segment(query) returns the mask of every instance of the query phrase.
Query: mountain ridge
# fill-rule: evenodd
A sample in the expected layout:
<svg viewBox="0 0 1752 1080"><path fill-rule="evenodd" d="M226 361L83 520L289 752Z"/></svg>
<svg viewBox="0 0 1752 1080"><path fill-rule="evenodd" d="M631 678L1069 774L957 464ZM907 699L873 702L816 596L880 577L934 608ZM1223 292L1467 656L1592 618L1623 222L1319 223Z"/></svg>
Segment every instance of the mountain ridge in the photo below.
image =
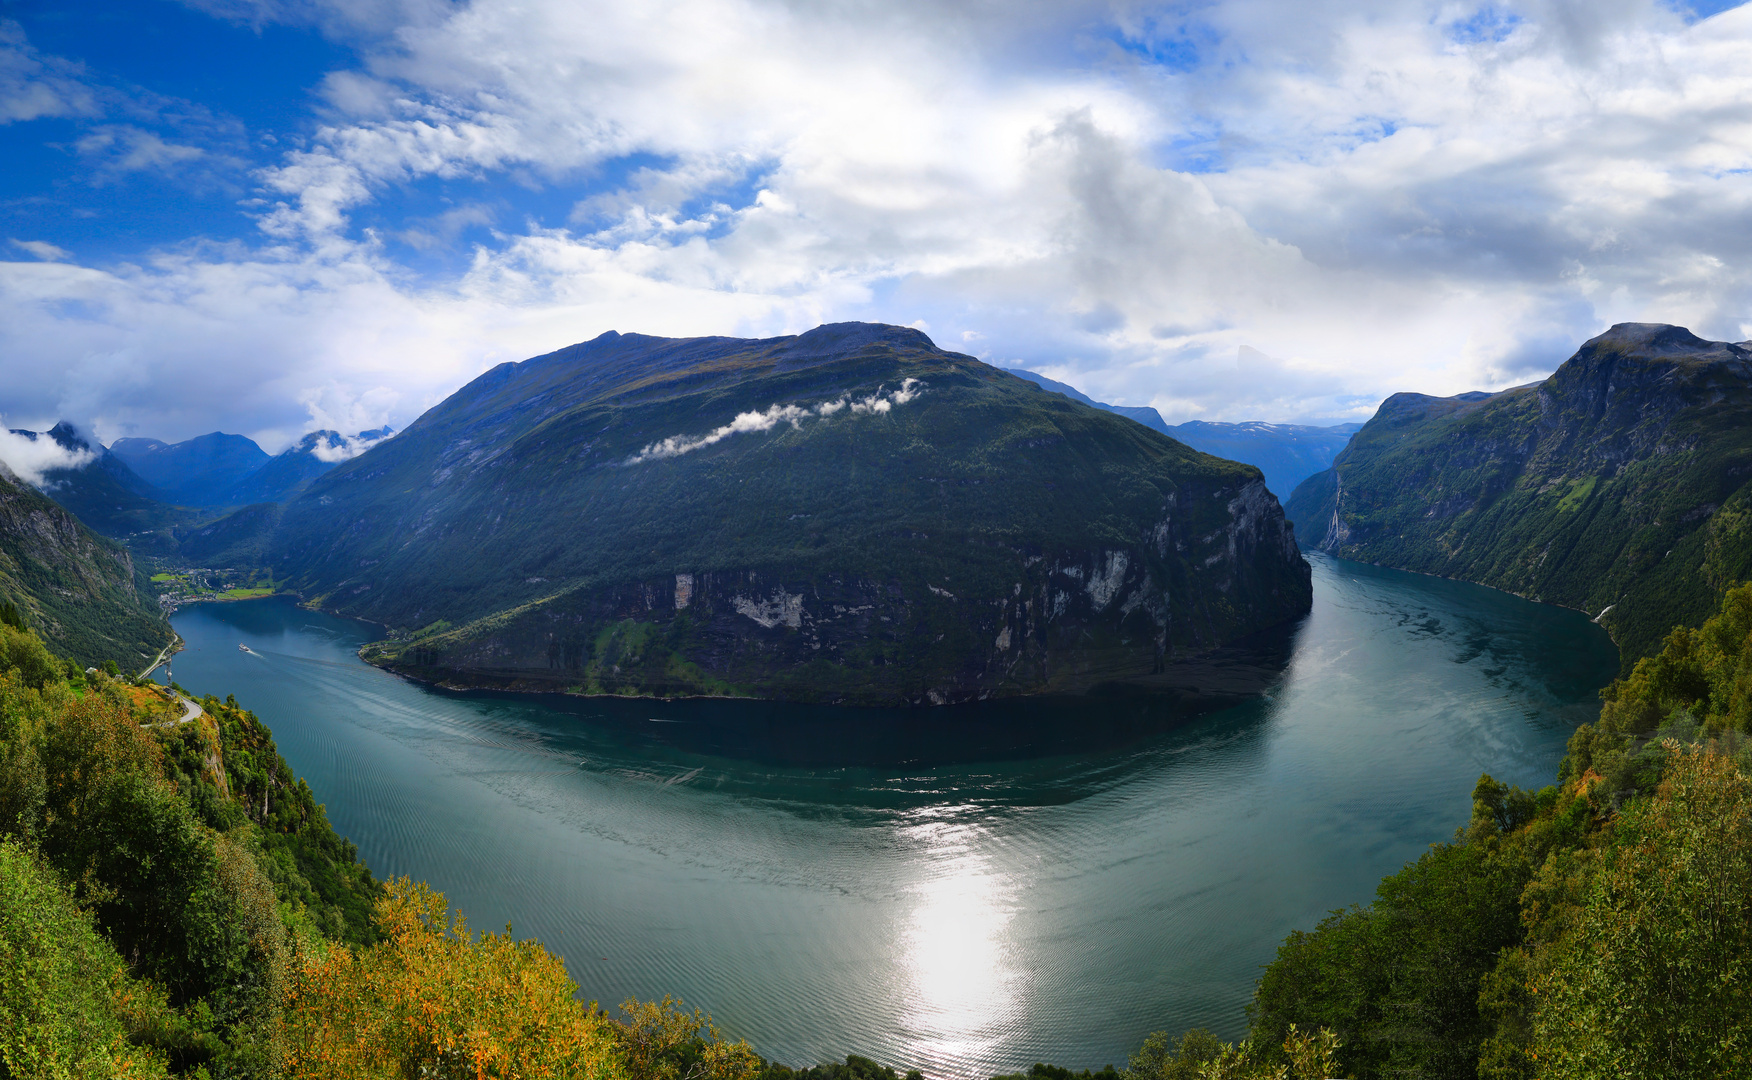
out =
<svg viewBox="0 0 1752 1080"><path fill-rule="evenodd" d="M1582 345L1549 379L1500 391L1439 398L1409 392L1390 396L1331 468L1302 482L1285 507L1306 543L1343 557L1469 580L1585 611L1613 633L1627 665L1655 651L1669 627L1701 623L1722 590L1752 573L1752 351L1740 344L1705 341L1681 327L1664 324L1619 324Z"/></svg>

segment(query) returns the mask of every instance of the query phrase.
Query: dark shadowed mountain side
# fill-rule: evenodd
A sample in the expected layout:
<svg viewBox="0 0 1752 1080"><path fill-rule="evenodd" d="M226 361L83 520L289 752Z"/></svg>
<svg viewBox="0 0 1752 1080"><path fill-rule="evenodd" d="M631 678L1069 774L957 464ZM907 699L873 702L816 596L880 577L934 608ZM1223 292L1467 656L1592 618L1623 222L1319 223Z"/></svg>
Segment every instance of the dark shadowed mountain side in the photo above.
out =
<svg viewBox="0 0 1752 1080"><path fill-rule="evenodd" d="M324 430L308 433L292 446L264 463L252 473L218 492L210 505L238 506L282 501L299 493L318 477L390 435L393 429L385 428L363 432L349 439L336 431Z"/></svg>
<svg viewBox="0 0 1752 1080"><path fill-rule="evenodd" d="M1141 426L1065 399L899 327L839 323L796 337L671 339L615 334L485 373L396 436L322 477L286 507L268 548L275 576L328 608L391 626L391 639L365 653L375 663L445 683L600 693L727 694L853 703L939 702L1117 686L1188 686L1186 661L1303 615L1311 602L1310 571L1256 469L1200 454Z"/></svg>
<svg viewBox="0 0 1752 1080"><path fill-rule="evenodd" d="M172 638L171 630L141 580L127 548L95 535L70 512L31 488L0 465L0 601L14 603L53 651L89 667L113 659L124 671L137 672Z"/></svg>
<svg viewBox="0 0 1752 1080"><path fill-rule="evenodd" d="M1329 469L1298 486L1287 507L1304 543L1353 559L1469 580L1594 614L1619 643L1626 667L1656 650L1673 625L1697 625L1712 611L1722 590L1752 573L1752 353L1742 346L1699 339L1681 327L1623 323L1587 343L1546 381L1495 393L1439 398L1407 393L1390 397Z"/></svg>
<svg viewBox="0 0 1752 1080"><path fill-rule="evenodd" d="M43 493L73 513L87 526L105 536L128 540L135 551L156 553L175 549L170 530L194 520L195 514L162 501L164 493L138 475L119 457L64 422L45 433L16 430L12 433L33 439L47 438L70 450L91 452L96 459L76 468L49 469L43 473Z"/></svg>
<svg viewBox="0 0 1752 1080"><path fill-rule="evenodd" d="M121 438L112 443L110 450L137 474L163 492L166 501L189 506L224 506L223 495L271 460L255 442L243 436L214 432L175 444L167 444L151 438Z"/></svg>
<svg viewBox="0 0 1752 1080"><path fill-rule="evenodd" d="M1329 467L1361 425L1353 423L1327 427L1268 423L1255 421L1236 423L1193 421L1177 425L1167 425L1155 408L1118 406L1092 400L1073 387L1021 369L1005 369L1043 387L1089 405L1127 417L1170 436L1202 452L1260 467L1267 487L1281 498L1288 496L1302 480Z"/></svg>

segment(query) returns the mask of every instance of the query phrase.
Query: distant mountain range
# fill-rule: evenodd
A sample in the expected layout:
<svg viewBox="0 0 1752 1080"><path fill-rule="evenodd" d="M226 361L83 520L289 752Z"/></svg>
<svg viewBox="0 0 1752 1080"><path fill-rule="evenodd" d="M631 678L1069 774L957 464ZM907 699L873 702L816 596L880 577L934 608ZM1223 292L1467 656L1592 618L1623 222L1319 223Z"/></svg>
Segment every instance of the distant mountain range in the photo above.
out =
<svg viewBox="0 0 1752 1080"><path fill-rule="evenodd" d="M1284 500L1302 480L1329 467L1362 424L1352 423L1328 427L1276 424L1256 421L1235 423L1195 421L1169 426L1154 408L1113 405L1093 400L1069 385L1024 369L1006 369L1043 387L1099 409L1125 416L1206 453L1260 467L1268 489Z"/></svg>
<svg viewBox="0 0 1752 1080"><path fill-rule="evenodd" d="M172 445L150 438L125 438L117 440L108 450L153 487L159 500L189 507L224 507L283 501L335 466L394 433L388 426L349 437L328 429L309 433L288 449L271 458L247 437L216 432Z"/></svg>
<svg viewBox="0 0 1752 1080"><path fill-rule="evenodd" d="M329 430L310 433L281 453L270 458L249 438L216 432L172 445L149 438L123 438L107 449L64 421L45 433L13 429L10 434L32 441L47 440L63 449L75 463L42 469L40 491L101 535L126 540L136 553L169 558L184 556L197 560L217 554L248 555L254 547L214 549L203 524L229 508L282 501L305 489L312 480L394 434L388 426L349 437ZM191 543L191 534L204 532Z"/></svg>
<svg viewBox="0 0 1752 1080"><path fill-rule="evenodd" d="M1545 381L1490 394L1475 392L1443 399L1408 392L1389 397L1330 468L1298 486L1286 507L1303 542L1347 558L1475 581L1539 600L1581 609L1608 628L1620 645L1626 665L1659 649L1662 637L1675 625L1697 625L1714 609L1721 589L1752 576L1752 346L1703 340L1681 327L1659 324L1620 324L1586 343Z"/></svg>
<svg viewBox="0 0 1752 1080"><path fill-rule="evenodd" d="M933 344L915 329L850 323L776 339L673 339L615 334L485 373L390 440L324 474L276 513L253 508L201 528L216 549L263 551L276 576L326 608L387 624L392 638L366 653L374 662L445 684L656 694L731 694L870 704L926 703L1115 686L1189 688L1185 662L1308 611L1310 577L1274 499L1250 467L1220 460Z"/></svg>

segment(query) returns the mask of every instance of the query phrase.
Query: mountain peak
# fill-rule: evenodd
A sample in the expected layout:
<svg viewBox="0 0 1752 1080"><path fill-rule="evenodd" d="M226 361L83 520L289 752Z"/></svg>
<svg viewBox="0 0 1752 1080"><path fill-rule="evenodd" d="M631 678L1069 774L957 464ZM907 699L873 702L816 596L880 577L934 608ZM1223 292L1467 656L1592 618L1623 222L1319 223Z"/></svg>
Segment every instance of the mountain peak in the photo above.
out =
<svg viewBox="0 0 1752 1080"><path fill-rule="evenodd" d="M936 350L937 346L926 334L914 328L889 324L858 322L843 322L820 325L796 337L780 348L786 359L800 360L845 355L876 344L890 344L903 347Z"/></svg>
<svg viewBox="0 0 1752 1080"><path fill-rule="evenodd" d="M1725 342L1710 341L1699 337L1686 328L1672 324L1650 323L1619 323L1584 344L1577 356L1585 352L1633 353L1650 359L1677 356L1700 359L1746 358L1752 354L1740 346Z"/></svg>

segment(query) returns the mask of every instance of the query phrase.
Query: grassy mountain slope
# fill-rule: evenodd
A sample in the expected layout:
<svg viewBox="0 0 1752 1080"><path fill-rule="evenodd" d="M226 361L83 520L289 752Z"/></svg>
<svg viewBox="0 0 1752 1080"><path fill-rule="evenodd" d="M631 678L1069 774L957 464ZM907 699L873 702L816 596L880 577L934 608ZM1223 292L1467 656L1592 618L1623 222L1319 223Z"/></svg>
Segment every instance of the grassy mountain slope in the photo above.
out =
<svg viewBox="0 0 1752 1080"><path fill-rule="evenodd" d="M397 629L374 660L444 681L621 692L762 694L836 701L943 701L1161 678L1171 663L1301 615L1310 605L1309 573L1256 469L1202 455L1141 426L1052 394L902 328L843 323L778 340L668 339L616 334L484 374L392 439L325 475L287 506L269 547L275 576L331 608Z"/></svg>
<svg viewBox="0 0 1752 1080"><path fill-rule="evenodd" d="M1752 574L1752 352L1737 345L1703 341L1680 327L1623 323L1587 343L1545 382L1495 393L1441 399L1405 393L1390 397L1329 470L1302 483L1286 507L1303 541L1348 558L1469 580L1596 614L1620 644L1626 667L1655 650L1669 627L1701 623L1723 588Z"/></svg>
<svg viewBox="0 0 1752 1080"><path fill-rule="evenodd" d="M74 515L0 468L0 596L22 608L27 624L37 630L53 650L88 667L112 659L124 670L137 671L172 638L171 631L140 578L128 549L89 531Z"/></svg>

